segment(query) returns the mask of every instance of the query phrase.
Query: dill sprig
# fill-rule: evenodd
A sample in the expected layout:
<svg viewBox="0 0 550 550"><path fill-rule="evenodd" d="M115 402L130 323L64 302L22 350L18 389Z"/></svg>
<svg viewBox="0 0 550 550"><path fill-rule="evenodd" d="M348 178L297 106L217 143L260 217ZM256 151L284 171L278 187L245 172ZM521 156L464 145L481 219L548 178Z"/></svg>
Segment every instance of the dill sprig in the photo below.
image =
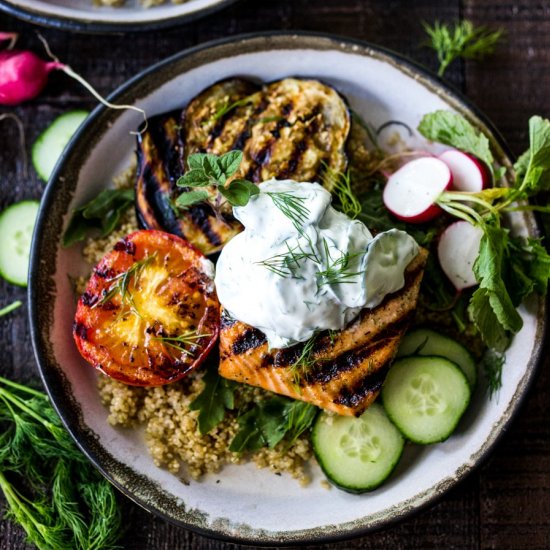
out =
<svg viewBox="0 0 550 550"><path fill-rule="evenodd" d="M424 31L428 34L430 40L426 45L436 51L439 63L438 76L442 77L450 64L458 58L469 59L480 59L492 53L503 34L502 28L494 31L482 26L477 27L467 20L463 20L452 25L436 22L432 26L423 22Z"/></svg>
<svg viewBox="0 0 550 550"><path fill-rule="evenodd" d="M321 259L315 250L309 236L306 236L307 242L307 248L305 248L298 242L296 246L292 247L289 245L288 240L284 241L288 251L273 256L256 263L265 267L274 273L284 278L286 277L301 278L297 273L302 261L306 260L310 260L316 263L320 263Z"/></svg>
<svg viewBox="0 0 550 550"><path fill-rule="evenodd" d="M156 252L151 255L144 258L136 262L126 271L117 275L109 280L109 286L103 292L102 298L92 308L103 305L111 300L118 294L120 294L121 300L121 305L127 304L133 312L139 315L134 302L132 294L129 289L130 284L133 280L135 286L137 285L145 267L151 263L156 258Z"/></svg>
<svg viewBox="0 0 550 550"><path fill-rule="evenodd" d="M491 398L499 391L502 386L502 371L505 360L504 354L492 350L488 350L483 357L481 361L481 368L484 373L487 383L487 390L489 394L489 398Z"/></svg>
<svg viewBox="0 0 550 550"><path fill-rule="evenodd" d="M290 219L295 228L301 233L303 229L303 225L307 221L310 211L304 204L308 199L305 197L298 196L290 192L267 192L267 194L272 200L275 206L289 219Z"/></svg>
<svg viewBox="0 0 550 550"><path fill-rule="evenodd" d="M305 342L301 352L297 359L290 367L295 385L299 385L300 381L307 378L309 372L315 363L313 350L318 336L314 335Z"/></svg>
<svg viewBox="0 0 550 550"><path fill-rule="evenodd" d="M2 430L0 438L0 487L8 504L7 516L22 526L27 535L27 540L41 550L68 548L80 550L99 550L116 548L115 543L121 535L121 520L114 489L94 468L78 448L62 425L47 397L44 393L0 377L0 422Z"/></svg>
<svg viewBox="0 0 550 550"><path fill-rule="evenodd" d="M334 198L335 208L343 213L354 220L362 211L362 207L360 203L352 189L351 174L350 170L344 173L335 171L325 164L325 170L323 180L323 186L331 192Z"/></svg>
<svg viewBox="0 0 550 550"><path fill-rule="evenodd" d="M174 337L170 337L160 336L152 338L152 340L163 342L166 345L177 350L182 353L191 357L195 356L189 348L196 344L200 339L211 336L211 334L200 334L195 330L188 330Z"/></svg>
<svg viewBox="0 0 550 550"><path fill-rule="evenodd" d="M353 271L351 267L352 260L364 254L360 252L356 253L351 253L347 251L343 253L339 251L341 255L335 258L331 255L327 240L323 238L323 243L327 265L326 270L320 270L317 274L317 284L319 288L326 284L330 285L350 283L354 283L357 281L351 280L355 277L361 275L365 271Z"/></svg>

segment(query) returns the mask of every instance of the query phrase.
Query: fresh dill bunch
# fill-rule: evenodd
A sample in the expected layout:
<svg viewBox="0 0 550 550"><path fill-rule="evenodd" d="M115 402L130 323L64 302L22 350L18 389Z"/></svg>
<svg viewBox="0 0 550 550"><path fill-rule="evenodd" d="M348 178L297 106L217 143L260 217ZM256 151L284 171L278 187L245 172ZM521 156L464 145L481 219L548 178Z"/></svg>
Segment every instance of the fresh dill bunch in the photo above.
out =
<svg viewBox="0 0 550 550"><path fill-rule="evenodd" d="M439 63L438 76L442 77L450 64L458 58L469 59L481 59L485 56L493 53L496 45L504 34L502 29L493 31L483 26L476 27L471 21L463 20L451 25L436 21L432 26L424 22L423 27L430 40L426 45L436 51Z"/></svg>
<svg viewBox="0 0 550 550"><path fill-rule="evenodd" d="M481 368L485 376L487 384L487 389L490 400L499 391L502 386L502 370L505 362L505 358L504 354L488 349L482 358L481 363Z"/></svg>
<svg viewBox="0 0 550 550"><path fill-rule="evenodd" d="M22 526L27 535L27 540L41 550L104 550L117 548L116 543L122 533L120 512L117 504L115 491L111 484L100 475L78 448L63 426L45 394L36 390L0 377L0 427L2 431L0 438L0 487L8 504L7 516Z"/></svg>

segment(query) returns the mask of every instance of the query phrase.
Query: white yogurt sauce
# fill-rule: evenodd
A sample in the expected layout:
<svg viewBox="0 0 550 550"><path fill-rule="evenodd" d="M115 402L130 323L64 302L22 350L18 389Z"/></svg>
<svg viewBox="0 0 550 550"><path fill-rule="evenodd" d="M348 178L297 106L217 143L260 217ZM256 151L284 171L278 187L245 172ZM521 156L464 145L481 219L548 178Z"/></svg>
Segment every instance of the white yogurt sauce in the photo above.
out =
<svg viewBox="0 0 550 550"><path fill-rule="evenodd" d="M341 330L365 307L372 308L381 303L385 296L403 287L405 268L418 252L418 244L406 233L395 229L373 236L363 223L349 218L331 207L331 194L317 183L299 183L289 180L271 180L260 184L260 193L252 197L245 207L234 207L234 215L246 228L223 248L217 263L215 281L219 300L231 316L260 330L266 335L270 348L282 348L307 340L317 332L328 329Z"/></svg>

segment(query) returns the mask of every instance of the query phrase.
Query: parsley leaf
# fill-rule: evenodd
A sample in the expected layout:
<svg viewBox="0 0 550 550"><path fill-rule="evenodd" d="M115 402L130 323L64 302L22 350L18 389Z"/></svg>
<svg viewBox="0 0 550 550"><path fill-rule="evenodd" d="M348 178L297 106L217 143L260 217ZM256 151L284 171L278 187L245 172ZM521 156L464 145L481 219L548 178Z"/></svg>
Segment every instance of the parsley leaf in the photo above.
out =
<svg viewBox="0 0 550 550"><path fill-rule="evenodd" d="M437 111L424 115L418 127L418 131L429 141L436 142L451 146L462 151L470 153L484 162L490 170L492 170L493 156L490 150L489 141L486 136L476 130L464 117L459 114L443 110Z"/></svg>
<svg viewBox="0 0 550 550"><path fill-rule="evenodd" d="M311 426L317 413L317 408L311 404L278 396L274 396L256 403L254 407L238 418L240 429L231 443L230 450L236 452L253 451L265 447L274 448L286 435L288 438L288 445L292 444L301 434Z"/></svg>
<svg viewBox="0 0 550 550"><path fill-rule="evenodd" d="M490 347L499 351L506 349L508 342L507 331L515 333L521 329L523 322L516 309L503 279L506 267L504 263L509 245L508 232L503 228L487 225L483 228L484 234L480 243L479 255L474 264L473 268L479 287L472 296L469 307L469 315L478 328L485 343Z"/></svg>
<svg viewBox="0 0 550 550"><path fill-rule="evenodd" d="M88 232L93 229L99 229L102 238L109 235L118 225L122 215L128 208L134 204L134 198L135 194L133 189L106 189L101 192L92 200L83 206L75 210L63 236L62 243L64 247L68 247L77 242L84 240Z"/></svg>
<svg viewBox="0 0 550 550"><path fill-rule="evenodd" d="M503 30L492 31L483 26L476 27L469 20L463 20L458 22L453 26L436 21L433 26L423 22L424 29L431 41L426 45L435 50L440 64L438 71L438 76L443 76L449 65L458 58L469 59L480 59L493 52L496 45L502 37Z"/></svg>
<svg viewBox="0 0 550 550"><path fill-rule="evenodd" d="M530 148L524 154L520 156L514 167L516 172L519 188L526 191L530 195L539 191L550 190L550 121L539 116L532 116L529 121Z"/></svg>
<svg viewBox="0 0 550 550"><path fill-rule="evenodd" d="M203 381L205 385L202 391L191 403L189 409L199 411L198 419L199 431L203 435L209 432L224 419L226 409L232 410L235 406L234 399L234 393L235 383L220 376L217 371L217 361L212 361L203 377Z"/></svg>

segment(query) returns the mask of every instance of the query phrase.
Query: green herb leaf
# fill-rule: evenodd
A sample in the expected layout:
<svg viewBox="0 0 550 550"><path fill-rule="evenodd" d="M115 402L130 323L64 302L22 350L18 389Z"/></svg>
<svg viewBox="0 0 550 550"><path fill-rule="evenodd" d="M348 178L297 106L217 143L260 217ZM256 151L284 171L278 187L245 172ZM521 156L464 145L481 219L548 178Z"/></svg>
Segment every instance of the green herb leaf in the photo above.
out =
<svg viewBox="0 0 550 550"><path fill-rule="evenodd" d="M187 208L193 205L198 203L203 202L209 198L209 194L207 191L195 190L191 190L183 193L177 197L176 201L176 205L181 208Z"/></svg>
<svg viewBox="0 0 550 550"><path fill-rule="evenodd" d="M498 351L502 351L506 348L508 341L507 332L516 333L521 329L523 322L514 305L503 279L505 268L504 261L509 243L507 231L503 228L486 225L484 229L484 234L481 240L479 254L473 266L474 273L479 284L479 288L473 294L468 310L471 318L478 328L483 339L488 346Z"/></svg>
<svg viewBox="0 0 550 550"><path fill-rule="evenodd" d="M218 158L218 164L225 177L228 178L235 174L236 171L238 170L243 158L243 153L239 150L232 150Z"/></svg>
<svg viewBox="0 0 550 550"><path fill-rule="evenodd" d="M495 395L502 386L502 370L505 362L505 358L504 354L496 352L493 350L488 350L481 359L480 367L484 374L487 382L487 387L490 399Z"/></svg>
<svg viewBox="0 0 550 550"><path fill-rule="evenodd" d="M490 150L489 141L483 134L479 132L462 116L458 114L443 110L440 110L424 115L418 127L418 131L428 140L434 142L441 143L472 154L484 162L490 170L492 170L493 156Z"/></svg>
<svg viewBox="0 0 550 550"><path fill-rule="evenodd" d="M177 186L184 187L204 187L212 184L213 183L210 177L208 177L202 168L200 169L196 168L187 172L177 180Z"/></svg>
<svg viewBox="0 0 550 550"><path fill-rule="evenodd" d="M198 419L199 431L203 435L209 432L224 419L226 409L232 410L234 407L234 393L235 383L220 376L217 371L217 365L216 361L212 361L203 377L203 381L205 385L203 390L193 401L190 405L190 409L199 411Z"/></svg>
<svg viewBox="0 0 550 550"><path fill-rule="evenodd" d="M257 185L246 180L238 179L230 182L230 184L225 187L221 186L218 189L221 194L228 200L228 202L234 206L244 206L249 203L250 197L259 193L259 189Z"/></svg>
<svg viewBox="0 0 550 550"><path fill-rule="evenodd" d="M135 194L132 189L107 189L99 193L93 200L74 211L72 217L64 234L62 243L64 247L68 247L77 242L84 240L89 231L95 229L99 230L103 238L111 233L117 226L123 213L134 204L134 198Z"/></svg>
<svg viewBox="0 0 550 550"><path fill-rule="evenodd" d="M518 187L529 195L537 193L541 191L550 190L550 121L539 116L532 116L529 121L530 148L524 154L520 156L514 167L519 180L516 184L521 183Z"/></svg>
<svg viewBox="0 0 550 550"><path fill-rule="evenodd" d="M315 406L304 402L293 400L278 396L274 396L259 402L250 410L238 418L240 429L231 443L230 450L234 452L254 451L266 446L270 448L274 447L287 435L289 446L306 430L311 426L318 410Z"/></svg>
<svg viewBox="0 0 550 550"><path fill-rule="evenodd" d="M423 26L430 39L426 45L436 51L439 63L438 75L443 76L449 65L458 58L469 59L480 59L492 53L503 34L503 30L492 31L483 26L475 27L469 20L464 20L453 25L442 24L436 21L433 26L423 22Z"/></svg>
<svg viewBox="0 0 550 550"><path fill-rule="evenodd" d="M13 311L22 305L22 302L19 300L17 300L1 309L0 310L0 317L1 317Z"/></svg>

